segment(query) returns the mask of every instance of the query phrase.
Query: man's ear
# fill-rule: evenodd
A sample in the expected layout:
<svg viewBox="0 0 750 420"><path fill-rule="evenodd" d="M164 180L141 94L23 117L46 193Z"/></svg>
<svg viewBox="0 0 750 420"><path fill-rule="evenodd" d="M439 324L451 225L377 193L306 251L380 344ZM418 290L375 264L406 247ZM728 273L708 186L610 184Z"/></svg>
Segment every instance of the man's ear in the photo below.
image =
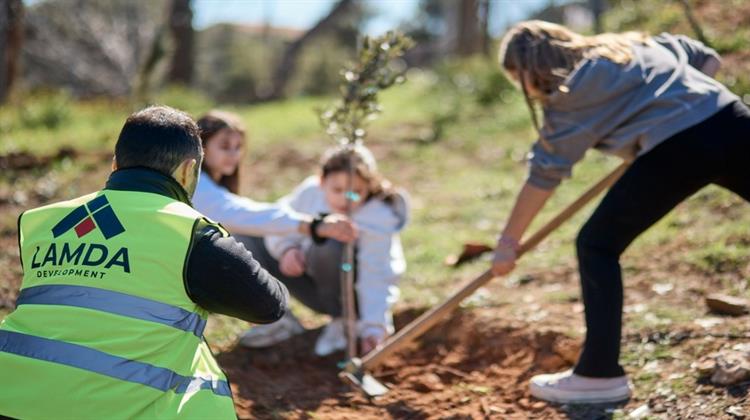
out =
<svg viewBox="0 0 750 420"><path fill-rule="evenodd" d="M197 160L193 158L191 159L187 159L178 166L173 174L174 178L184 187L189 186L193 182L192 178L194 175L194 170L197 164Z"/></svg>
<svg viewBox="0 0 750 420"><path fill-rule="evenodd" d="M113 172L117 170L118 169L116 160L116 156L113 156L111 166L111 168Z"/></svg>

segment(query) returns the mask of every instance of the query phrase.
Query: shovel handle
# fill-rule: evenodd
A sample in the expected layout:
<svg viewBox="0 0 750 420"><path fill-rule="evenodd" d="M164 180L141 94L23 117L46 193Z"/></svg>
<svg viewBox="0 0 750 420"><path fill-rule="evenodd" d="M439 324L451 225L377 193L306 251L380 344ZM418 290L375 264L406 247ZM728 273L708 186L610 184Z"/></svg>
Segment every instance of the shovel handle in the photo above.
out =
<svg viewBox="0 0 750 420"><path fill-rule="evenodd" d="M467 297L494 277L490 269L467 283L445 301L426 312L390 337L379 347L361 359L361 370L368 370L377 365L385 358L420 336L428 330L447 315ZM517 253L518 257L530 251L559 226L570 218L597 195L611 186L619 179L628 167L628 163L623 163L597 183L590 188L577 199L541 228L527 240L520 245Z"/></svg>

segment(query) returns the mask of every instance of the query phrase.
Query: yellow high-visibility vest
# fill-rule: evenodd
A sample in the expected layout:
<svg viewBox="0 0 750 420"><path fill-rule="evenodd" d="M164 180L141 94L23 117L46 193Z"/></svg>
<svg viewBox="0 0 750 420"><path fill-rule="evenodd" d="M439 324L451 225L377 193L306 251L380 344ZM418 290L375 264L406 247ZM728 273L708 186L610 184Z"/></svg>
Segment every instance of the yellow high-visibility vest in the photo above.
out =
<svg viewBox="0 0 750 420"><path fill-rule="evenodd" d="M27 211L19 219L19 239L24 275L16 309L0 323L0 373L13 382L0 391L0 414L18 418L205 418L217 419L236 418L229 384L203 337L208 313L190 300L185 289L183 277L196 223L211 223L189 205L156 193L104 190L80 198Z"/></svg>

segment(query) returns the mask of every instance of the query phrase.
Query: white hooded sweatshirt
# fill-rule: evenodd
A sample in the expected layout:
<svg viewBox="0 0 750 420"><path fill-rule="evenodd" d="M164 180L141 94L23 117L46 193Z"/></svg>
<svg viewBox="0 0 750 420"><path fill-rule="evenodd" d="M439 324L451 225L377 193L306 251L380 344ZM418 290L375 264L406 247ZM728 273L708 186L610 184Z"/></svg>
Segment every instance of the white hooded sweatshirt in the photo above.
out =
<svg viewBox="0 0 750 420"><path fill-rule="evenodd" d="M391 307L398 299L400 292L396 284L406 268L405 260L399 234L408 222L409 209L407 193L399 190L394 196L391 204L378 199L370 199L352 213L351 217L359 231L356 247L357 278L355 286L359 305L360 319L360 336L381 335L384 329L389 335L394 332ZM311 176L296 187L292 193L279 200L278 204L289 207L293 211L310 214L331 213L318 176ZM282 236L265 236L265 245L271 255L279 261L285 250L293 247L299 247L305 252L313 245L310 237L297 234L291 234Z"/></svg>

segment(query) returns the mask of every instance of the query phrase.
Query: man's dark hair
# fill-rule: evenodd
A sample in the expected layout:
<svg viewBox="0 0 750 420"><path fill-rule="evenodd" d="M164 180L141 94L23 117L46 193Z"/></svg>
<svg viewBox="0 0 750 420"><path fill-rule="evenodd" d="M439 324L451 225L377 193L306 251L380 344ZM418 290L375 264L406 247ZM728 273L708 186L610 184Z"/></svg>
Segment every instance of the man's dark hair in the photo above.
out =
<svg viewBox="0 0 750 420"><path fill-rule="evenodd" d="M189 115L183 112L167 106L151 106L134 113L129 116L122 129L115 147L115 158L118 169L134 167L146 167L157 170L169 176L184 160L193 158L197 160L200 166L202 151L199 128Z"/></svg>

